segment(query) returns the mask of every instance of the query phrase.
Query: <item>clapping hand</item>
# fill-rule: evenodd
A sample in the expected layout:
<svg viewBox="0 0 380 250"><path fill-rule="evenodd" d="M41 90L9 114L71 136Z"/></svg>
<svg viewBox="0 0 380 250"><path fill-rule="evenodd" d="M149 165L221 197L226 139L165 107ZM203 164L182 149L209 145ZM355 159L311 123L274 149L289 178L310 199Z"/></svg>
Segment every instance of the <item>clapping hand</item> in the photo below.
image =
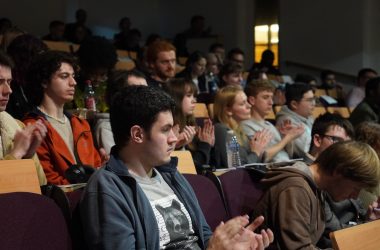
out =
<svg viewBox="0 0 380 250"><path fill-rule="evenodd" d="M251 151L256 153L258 156L262 155L262 154L270 141L272 140L273 136L271 132L267 129L263 129L263 130L257 132L251 137L249 142Z"/></svg>
<svg viewBox="0 0 380 250"><path fill-rule="evenodd" d="M288 136L292 139L294 139L300 136L304 133L305 129L303 125L301 124L297 125L293 125L290 120L284 120L278 129L280 133L284 136Z"/></svg>
<svg viewBox="0 0 380 250"><path fill-rule="evenodd" d="M36 120L38 121L32 124L28 124L24 129L16 131L13 142L13 147L10 153L13 157L17 159L28 158L32 158L38 148L45 137L47 132L47 129L45 125L41 120Z"/></svg>
<svg viewBox="0 0 380 250"><path fill-rule="evenodd" d="M178 140L176 144L176 148L180 148L187 145L192 142L193 139L196 133L195 127L193 126L185 126L182 132L177 136Z"/></svg>
<svg viewBox="0 0 380 250"><path fill-rule="evenodd" d="M245 250L250 249L257 250L261 250L269 246L269 245L274 239L274 235L270 229L265 230L261 230L260 235L253 232L264 222L264 217L262 216L257 217L252 223L248 225L249 221L249 217L246 215L236 217L224 223L223 222L216 228L214 233L210 240L208 249L229 250Z"/></svg>
<svg viewBox="0 0 380 250"><path fill-rule="evenodd" d="M205 142L212 146L214 146L215 141L214 126L212 123L211 119L206 119L205 118L203 127L198 127L198 132L197 134L200 141Z"/></svg>
<svg viewBox="0 0 380 250"><path fill-rule="evenodd" d="M380 196L378 200L371 203L368 208L367 215L367 219L370 220L375 220L380 219L380 209L379 204L380 206Z"/></svg>

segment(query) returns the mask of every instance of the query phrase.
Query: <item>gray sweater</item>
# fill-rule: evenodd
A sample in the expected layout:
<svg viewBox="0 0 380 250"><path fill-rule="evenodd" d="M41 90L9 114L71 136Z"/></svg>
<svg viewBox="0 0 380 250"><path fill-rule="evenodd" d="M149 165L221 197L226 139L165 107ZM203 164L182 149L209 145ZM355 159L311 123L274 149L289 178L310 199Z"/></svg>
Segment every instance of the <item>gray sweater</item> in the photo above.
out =
<svg viewBox="0 0 380 250"><path fill-rule="evenodd" d="M276 127L271 124L270 122L266 121L257 121L253 119L242 121L240 125L244 133L249 137L253 136L255 133L264 129L268 129L271 132L273 137L271 141L268 143L267 148L269 148L279 143L282 139L280 134ZM290 158L288 152L284 149L282 149L275 155L271 161L272 162L288 161Z"/></svg>
<svg viewBox="0 0 380 250"><path fill-rule="evenodd" d="M311 140L311 132L314 121L314 118L310 116L310 117L306 118L304 117L299 115L291 110L285 105L281 107L281 109L276 115L276 125L278 126L284 122L284 120L290 120L292 124L297 125L301 124L304 125L305 130L303 134L296 139L294 141L294 157L299 157L304 155L304 153L309 151Z"/></svg>

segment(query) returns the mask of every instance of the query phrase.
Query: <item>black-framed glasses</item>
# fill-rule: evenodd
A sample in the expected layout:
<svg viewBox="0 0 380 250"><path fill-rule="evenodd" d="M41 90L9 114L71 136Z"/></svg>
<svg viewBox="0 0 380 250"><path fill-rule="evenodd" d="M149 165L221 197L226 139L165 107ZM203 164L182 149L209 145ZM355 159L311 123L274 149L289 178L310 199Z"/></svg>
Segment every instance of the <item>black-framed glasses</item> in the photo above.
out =
<svg viewBox="0 0 380 250"><path fill-rule="evenodd" d="M304 98L300 100L303 101L311 103L315 103L317 101L317 97L313 97L309 98Z"/></svg>
<svg viewBox="0 0 380 250"><path fill-rule="evenodd" d="M344 140L343 138L331 135L324 134L323 137L325 137L329 139L329 141L330 139L332 143L343 142Z"/></svg>

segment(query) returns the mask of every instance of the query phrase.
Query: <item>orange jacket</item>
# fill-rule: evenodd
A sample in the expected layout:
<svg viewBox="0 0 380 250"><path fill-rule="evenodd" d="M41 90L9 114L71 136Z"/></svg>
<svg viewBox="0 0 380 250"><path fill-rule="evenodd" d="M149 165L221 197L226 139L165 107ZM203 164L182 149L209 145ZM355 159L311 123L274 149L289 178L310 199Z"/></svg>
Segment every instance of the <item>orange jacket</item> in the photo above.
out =
<svg viewBox="0 0 380 250"><path fill-rule="evenodd" d="M48 183L58 185L70 184L68 180L65 177L65 172L69 167L68 163L75 164L75 161L73 157L61 136L48 121L43 113L38 110L34 110L26 116L23 120L25 124L33 123L40 119L44 122L47 128L47 134L37 151L38 157L46 175L47 181ZM95 147L90 127L87 121L79 118L79 117L65 113L70 120L73 134L74 144L77 150L77 154L82 164L97 167L101 166L101 158L98 151Z"/></svg>

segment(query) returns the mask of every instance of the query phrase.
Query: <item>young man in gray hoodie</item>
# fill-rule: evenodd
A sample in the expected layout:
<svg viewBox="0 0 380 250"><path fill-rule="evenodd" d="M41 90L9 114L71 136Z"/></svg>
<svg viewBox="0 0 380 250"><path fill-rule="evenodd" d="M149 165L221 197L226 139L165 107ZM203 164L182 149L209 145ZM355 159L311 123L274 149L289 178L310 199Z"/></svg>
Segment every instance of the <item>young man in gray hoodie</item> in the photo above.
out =
<svg viewBox="0 0 380 250"><path fill-rule="evenodd" d="M302 125L304 128L304 133L295 140L294 147L294 158L303 156L305 152L308 152L310 146L311 140L311 130L313 125L314 119L312 115L315 105L315 98L312 87L311 85L302 83L294 83L296 84L287 85L285 94L286 98L286 105L282 106L281 110L276 114L276 126L279 127L283 126L284 123L288 123L290 122L292 126L298 126Z"/></svg>

